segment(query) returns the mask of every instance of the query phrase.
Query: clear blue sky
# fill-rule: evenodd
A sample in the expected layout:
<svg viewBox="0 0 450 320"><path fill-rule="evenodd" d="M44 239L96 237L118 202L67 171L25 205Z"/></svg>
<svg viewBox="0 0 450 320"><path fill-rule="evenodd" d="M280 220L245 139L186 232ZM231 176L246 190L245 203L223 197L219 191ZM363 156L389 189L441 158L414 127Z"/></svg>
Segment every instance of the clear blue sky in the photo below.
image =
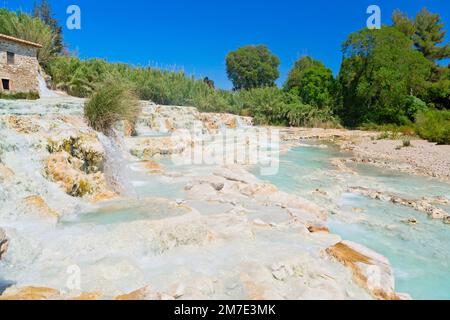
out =
<svg viewBox="0 0 450 320"><path fill-rule="evenodd" d="M431 11L440 13L450 30L450 0L444 0L297 0L280 0L276 1L260 0L211 0L207 1L193 0L130 0L126 1L86 0L49 0L55 14L64 26L67 17L66 10L70 4L80 5L82 16L82 29L73 31L64 29L65 40L70 49L78 52L80 58L101 57L113 62L125 62L134 64L158 66L168 68L182 68L188 73L198 77L207 76L214 80L219 87L230 88L231 84L227 79L225 69L225 57L229 51L248 44L266 44L282 60L280 84L284 81L290 68L297 58L307 54L321 60L337 74L341 61L341 44L349 33L365 27L367 18L366 10L369 5L376 4L381 7L383 24L390 23L392 11L397 8L412 15L425 6ZM35 0L0 0L0 5L13 10L19 9L30 11ZM450 39L450 31L446 39Z"/></svg>

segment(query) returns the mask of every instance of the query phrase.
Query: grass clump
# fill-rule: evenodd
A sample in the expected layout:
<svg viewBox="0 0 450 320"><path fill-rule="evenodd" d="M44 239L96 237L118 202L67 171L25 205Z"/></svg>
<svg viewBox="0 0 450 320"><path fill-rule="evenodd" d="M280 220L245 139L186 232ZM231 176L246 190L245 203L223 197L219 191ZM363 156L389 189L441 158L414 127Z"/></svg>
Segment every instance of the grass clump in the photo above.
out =
<svg viewBox="0 0 450 320"><path fill-rule="evenodd" d="M417 117L416 124L416 130L420 137L429 141L438 143L439 144L450 144L450 111L444 110L441 111L437 110L431 110L419 113Z"/></svg>
<svg viewBox="0 0 450 320"><path fill-rule="evenodd" d="M0 99L11 100L17 100L21 99L28 100L36 100L40 98L39 93L32 91L28 92L22 92L12 93L0 92Z"/></svg>
<svg viewBox="0 0 450 320"><path fill-rule="evenodd" d="M84 109L84 114L90 126L94 129L109 135L114 124L119 121L127 121L134 126L140 111L139 101L134 91L130 85L111 80L107 80L97 87L90 98L86 103Z"/></svg>

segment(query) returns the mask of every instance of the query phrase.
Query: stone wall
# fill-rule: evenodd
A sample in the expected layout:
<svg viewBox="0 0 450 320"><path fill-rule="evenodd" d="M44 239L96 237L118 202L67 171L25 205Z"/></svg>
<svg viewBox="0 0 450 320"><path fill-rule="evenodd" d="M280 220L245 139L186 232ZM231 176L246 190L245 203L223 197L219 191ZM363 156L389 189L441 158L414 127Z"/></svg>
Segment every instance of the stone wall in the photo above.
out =
<svg viewBox="0 0 450 320"><path fill-rule="evenodd" d="M11 41L0 39L0 79L10 79L10 92L29 92L39 92L38 81L38 72L39 66L37 58L37 48L31 47L33 46L24 45ZM11 52L15 54L14 63L9 65L7 62L7 52ZM0 91L4 90L0 82Z"/></svg>

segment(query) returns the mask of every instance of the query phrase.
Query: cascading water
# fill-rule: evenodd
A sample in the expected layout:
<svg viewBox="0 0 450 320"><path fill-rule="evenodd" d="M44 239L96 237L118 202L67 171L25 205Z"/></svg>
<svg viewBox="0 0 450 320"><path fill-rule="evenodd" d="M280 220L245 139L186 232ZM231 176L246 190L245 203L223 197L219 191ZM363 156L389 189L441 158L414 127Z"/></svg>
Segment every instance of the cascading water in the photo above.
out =
<svg viewBox="0 0 450 320"><path fill-rule="evenodd" d="M168 133L169 131L166 125L164 120L163 119L159 117L158 120L159 128L159 132L162 133Z"/></svg>
<svg viewBox="0 0 450 320"><path fill-rule="evenodd" d="M38 73L39 92L40 97L43 98L59 97L59 95L55 92L47 88L46 82L41 73Z"/></svg>
<svg viewBox="0 0 450 320"><path fill-rule="evenodd" d="M122 195L133 197L136 195L134 188L130 180L130 175L131 171L129 168L129 162L126 157L123 146L124 145L123 138L120 133L115 130L111 130L111 136L109 137L101 133L98 133L98 138L104 149L106 157L104 165L104 173L107 181L114 191Z"/></svg>

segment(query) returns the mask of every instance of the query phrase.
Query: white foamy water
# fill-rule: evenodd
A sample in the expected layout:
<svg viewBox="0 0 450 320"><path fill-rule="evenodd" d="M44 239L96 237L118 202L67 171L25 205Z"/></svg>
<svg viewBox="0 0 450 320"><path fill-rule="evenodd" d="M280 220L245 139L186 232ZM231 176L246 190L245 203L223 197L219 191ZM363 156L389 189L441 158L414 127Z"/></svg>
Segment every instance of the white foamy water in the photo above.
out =
<svg viewBox="0 0 450 320"><path fill-rule="evenodd" d="M59 97L60 95L47 87L45 80L41 74L42 73L38 73L39 92L40 97L43 98L48 98Z"/></svg>
<svg viewBox="0 0 450 320"><path fill-rule="evenodd" d="M132 171L130 167L131 163L127 158L125 151L123 138L122 138L121 134L114 130L113 130L110 138L101 133L98 133L98 139L104 148L106 157L103 171L108 182L115 192L125 196L135 196L134 186L130 179Z"/></svg>

